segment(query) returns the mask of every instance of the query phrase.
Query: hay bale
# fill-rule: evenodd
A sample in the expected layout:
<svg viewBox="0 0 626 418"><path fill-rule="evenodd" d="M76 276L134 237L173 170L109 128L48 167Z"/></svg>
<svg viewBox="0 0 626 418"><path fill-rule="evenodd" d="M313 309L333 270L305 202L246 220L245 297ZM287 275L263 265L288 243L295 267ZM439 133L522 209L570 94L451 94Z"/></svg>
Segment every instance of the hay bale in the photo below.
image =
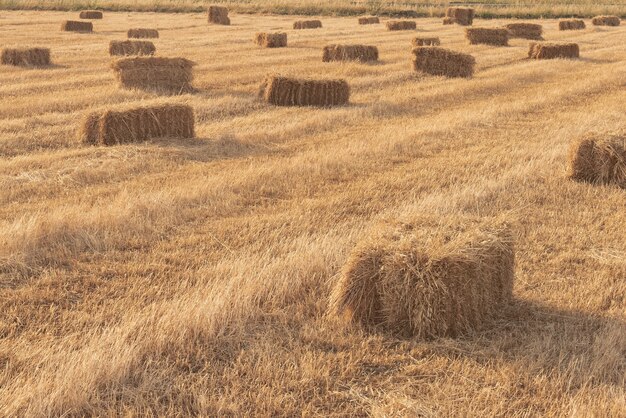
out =
<svg viewBox="0 0 626 418"><path fill-rule="evenodd" d="M413 70L433 75L451 77L471 77L474 71L475 61L474 57L468 54L461 53L438 47L421 46L413 49Z"/></svg>
<svg viewBox="0 0 626 418"><path fill-rule="evenodd" d="M412 39L412 45L415 46L438 46L440 45L440 41L438 37L417 37Z"/></svg>
<svg viewBox="0 0 626 418"><path fill-rule="evenodd" d="M596 26L619 26L621 22L620 18L617 16L597 16L592 19L592 24Z"/></svg>
<svg viewBox="0 0 626 418"><path fill-rule="evenodd" d="M294 22L293 27L293 29L310 29L321 28L323 23L319 20L305 20L303 21L298 21Z"/></svg>
<svg viewBox="0 0 626 418"><path fill-rule="evenodd" d="M332 44L324 47L322 60L323 62L338 61L356 61L365 62L378 60L378 50L376 46L360 45L342 45Z"/></svg>
<svg viewBox="0 0 626 418"><path fill-rule="evenodd" d="M71 21L66 21L62 23L61 28L62 31L80 32L83 33L93 32L93 25L91 22Z"/></svg>
<svg viewBox="0 0 626 418"><path fill-rule="evenodd" d="M79 17L81 19L101 19L103 18L103 14L101 11L91 10L85 10L80 12Z"/></svg>
<svg viewBox="0 0 626 418"><path fill-rule="evenodd" d="M275 33L256 33L254 40L257 45L264 47L270 48L287 47L287 34L282 32L277 32Z"/></svg>
<svg viewBox="0 0 626 418"><path fill-rule="evenodd" d="M472 25L475 12L473 8L463 7L448 7L445 12L444 24L451 24L455 23L460 25L467 26Z"/></svg>
<svg viewBox="0 0 626 418"><path fill-rule="evenodd" d="M191 138L195 137L194 128L194 116L193 109L186 105L169 105L136 108L124 111L107 111L100 113L92 113L87 116L80 132L80 138L84 143L96 145L110 145L139 142L155 138L169 137L184 138Z"/></svg>
<svg viewBox="0 0 626 418"><path fill-rule="evenodd" d="M545 43L533 42L529 44L529 51L528 56L532 59L544 59L567 58L579 58L579 46L575 43Z"/></svg>
<svg viewBox="0 0 626 418"><path fill-rule="evenodd" d="M583 20L573 19L569 19L571 20L563 20L559 21L559 30L563 31L566 30L581 30L586 28L585 24Z"/></svg>
<svg viewBox="0 0 626 418"><path fill-rule="evenodd" d="M127 30L127 37L130 38L142 39L153 38L159 38L159 34L158 30L154 29L136 28L132 29Z"/></svg>
<svg viewBox="0 0 626 418"><path fill-rule="evenodd" d="M348 83L344 80L325 80L298 79L276 76L271 76L266 79L261 86L259 93L260 97L268 103L280 106L322 106L324 107L348 104L350 92Z"/></svg>
<svg viewBox="0 0 626 418"><path fill-rule="evenodd" d="M510 38L517 38L535 40L542 40L542 34L543 30L542 26L538 24L526 23L514 23L505 25L505 27L509 32Z"/></svg>
<svg viewBox="0 0 626 418"><path fill-rule="evenodd" d="M364 17L359 17L358 19L358 23L359 25L376 24L380 23L380 21L378 17L372 16L368 16Z"/></svg>
<svg viewBox="0 0 626 418"><path fill-rule="evenodd" d="M230 20L228 16L228 10L226 7L211 5L208 9L208 22L210 23L222 25L230 25Z"/></svg>
<svg viewBox="0 0 626 418"><path fill-rule="evenodd" d="M472 45L483 44L497 46L508 46L509 32L506 28L468 28L466 31L466 37Z"/></svg>
<svg viewBox="0 0 626 418"><path fill-rule="evenodd" d="M152 42L148 41L134 41L129 40L125 41L110 41L109 48L109 52L111 56L118 56L141 55L154 55L156 48Z"/></svg>
<svg viewBox="0 0 626 418"><path fill-rule="evenodd" d="M120 85L125 88L134 88L151 91L171 93L178 94L193 91L192 83L193 79L193 66L196 64L184 58L137 57L120 59L113 63L112 67L115 72Z"/></svg>
<svg viewBox="0 0 626 418"><path fill-rule="evenodd" d="M391 31L408 30L415 30L416 28L416 22L414 21L388 21L386 24L387 29Z"/></svg>
<svg viewBox="0 0 626 418"><path fill-rule="evenodd" d="M23 66L46 66L51 64L50 53L50 49L46 48L4 48L0 55L0 63L4 65Z"/></svg>
<svg viewBox="0 0 626 418"><path fill-rule="evenodd" d="M622 188L626 188L626 135L623 133L615 133L602 136L587 136L572 144L570 150L570 170L569 177L574 180L588 182L596 184L615 184Z"/></svg>
<svg viewBox="0 0 626 418"><path fill-rule="evenodd" d="M330 313L350 322L358 323L368 330L382 330L398 336L425 339L440 337L455 337L484 327L491 320L501 315L502 310L512 299L515 259L513 237L509 226L503 222L462 217L439 218L422 216L403 222L388 222L375 229L368 238L358 244L350 255L330 296Z"/></svg>

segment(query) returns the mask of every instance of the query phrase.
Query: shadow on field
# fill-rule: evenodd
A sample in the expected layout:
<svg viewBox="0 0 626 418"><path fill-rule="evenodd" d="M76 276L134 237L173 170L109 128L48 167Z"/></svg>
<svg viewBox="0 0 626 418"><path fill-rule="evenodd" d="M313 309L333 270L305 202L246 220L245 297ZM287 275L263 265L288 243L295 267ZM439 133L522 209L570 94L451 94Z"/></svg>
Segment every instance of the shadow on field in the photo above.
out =
<svg viewBox="0 0 626 418"><path fill-rule="evenodd" d="M218 139L212 138L196 138L192 139L166 138L157 139L150 141L150 144L163 148L186 160L191 161L207 162L219 159L224 159L246 157L269 151L266 146L241 141L232 136L224 136Z"/></svg>

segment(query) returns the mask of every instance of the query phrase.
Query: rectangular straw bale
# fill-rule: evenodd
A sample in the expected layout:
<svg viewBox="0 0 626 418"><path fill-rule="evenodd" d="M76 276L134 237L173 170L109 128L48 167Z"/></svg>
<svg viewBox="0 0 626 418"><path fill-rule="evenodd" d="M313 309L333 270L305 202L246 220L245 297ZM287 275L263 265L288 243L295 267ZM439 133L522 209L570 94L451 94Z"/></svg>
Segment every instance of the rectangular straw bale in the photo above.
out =
<svg viewBox="0 0 626 418"><path fill-rule="evenodd" d="M141 55L154 55L156 48L152 42L148 41L136 41L129 40L125 41L110 41L109 48L109 52L111 56L118 56Z"/></svg>
<svg viewBox="0 0 626 418"><path fill-rule="evenodd" d="M468 28L466 31L466 37L472 45L479 44L483 44L497 46L508 46L509 31L504 28Z"/></svg>
<svg viewBox="0 0 626 418"><path fill-rule="evenodd" d="M100 11L94 10L85 10L80 12L79 17L79 18L84 19L102 19L104 14Z"/></svg>
<svg viewBox="0 0 626 418"><path fill-rule="evenodd" d="M444 24L449 24L456 23L460 25L467 26L472 25L475 12L473 8L463 7L448 7L445 13ZM448 20L446 23L446 17Z"/></svg>
<svg viewBox="0 0 626 418"><path fill-rule="evenodd" d="M298 21L294 22L293 27L293 29L310 29L321 28L323 23L319 20L305 20L303 21Z"/></svg>
<svg viewBox="0 0 626 418"><path fill-rule="evenodd" d="M620 18L617 16L597 16L592 19L592 24L596 26L619 26L621 22Z"/></svg>
<svg viewBox="0 0 626 418"><path fill-rule="evenodd" d="M443 21L443 25L451 25L455 23L455 19L450 17L444 17L442 23Z"/></svg>
<svg viewBox="0 0 626 418"><path fill-rule="evenodd" d="M532 59L544 59L567 58L579 58L579 46L575 43L559 43L533 42L529 44L529 51L528 56Z"/></svg>
<svg viewBox="0 0 626 418"><path fill-rule="evenodd" d="M575 19L571 19L569 20L563 20L559 21L559 30L563 31L566 30L581 30L586 28L585 24L583 20Z"/></svg>
<svg viewBox="0 0 626 418"><path fill-rule="evenodd" d="M347 104L349 100L350 91L348 83L344 80L332 80L324 79L318 80L290 78L277 76L271 76L266 79L261 86L259 93L260 97L268 103L280 106L321 106L326 107Z"/></svg>
<svg viewBox="0 0 626 418"><path fill-rule="evenodd" d="M193 91L192 83L193 79L193 66L196 64L184 58L137 57L133 58L126 58L120 59L113 63L112 67L121 86L125 88L134 88L151 91L171 93L181 93Z"/></svg>
<svg viewBox="0 0 626 418"><path fill-rule="evenodd" d="M159 34L158 30L154 29L138 28L132 28L134 29L129 29L127 32L127 37L130 38L142 39L145 38L159 38Z"/></svg>
<svg viewBox="0 0 626 418"><path fill-rule="evenodd" d="M269 33L260 32L255 35L255 43L260 46L270 48L287 47L287 34L283 32Z"/></svg>
<svg viewBox="0 0 626 418"><path fill-rule="evenodd" d="M210 23L224 25L230 25L230 20L228 16L228 10L226 7L211 5L208 9L208 22Z"/></svg>
<svg viewBox="0 0 626 418"><path fill-rule="evenodd" d="M62 23L61 28L62 31L80 32L82 33L93 32L93 26L92 22L73 21L69 21L69 20Z"/></svg>
<svg viewBox="0 0 626 418"><path fill-rule="evenodd" d="M372 24L376 24L380 23L380 21L378 17L372 16L367 16L365 17L359 17L358 20L358 24L363 25Z"/></svg>
<svg viewBox="0 0 626 418"><path fill-rule="evenodd" d="M386 24L387 29L391 31L408 30L415 30L416 28L416 22L414 21L387 21Z"/></svg>
<svg viewBox="0 0 626 418"><path fill-rule="evenodd" d="M515 271L514 241L510 226L502 220L485 220L467 217L454 217L414 216L405 221L389 221L377 227L354 248L342 270L341 275L330 292L329 313L349 322L359 324L367 330L387 332L394 335L424 340L440 337L454 337L487 327L493 320L501 316L504 308L511 302Z"/></svg>
<svg viewBox="0 0 626 418"><path fill-rule="evenodd" d="M356 61L365 62L378 60L378 50L376 46L360 45L342 45L332 44L324 47L322 60L323 62L338 61Z"/></svg>
<svg viewBox="0 0 626 418"><path fill-rule="evenodd" d="M570 178L574 180L588 182L596 184L614 184L622 188L626 188L626 135L623 133L612 133L600 136L598 135L590 135L572 143L570 150Z"/></svg>
<svg viewBox="0 0 626 418"><path fill-rule="evenodd" d="M412 45L415 46L438 46L440 45L440 41L438 37L417 37L412 39Z"/></svg>
<svg viewBox="0 0 626 418"><path fill-rule="evenodd" d="M193 109L188 105L168 105L141 107L123 111L117 111L111 110L100 113L92 113L87 116L80 132L82 142L95 145L111 145L140 142L155 138L171 137L182 138L191 138L195 137L194 128L194 116Z"/></svg>
<svg viewBox="0 0 626 418"><path fill-rule="evenodd" d="M50 49L46 48L20 48L16 49L12 48L6 48L1 51L0 61L2 65L25 66L46 66L51 64L50 53Z"/></svg>
<svg viewBox="0 0 626 418"><path fill-rule="evenodd" d="M510 38L517 38L535 40L542 40L542 35L543 29L541 25L537 24L527 23L514 23L505 25L505 28L509 30Z"/></svg>
<svg viewBox="0 0 626 418"><path fill-rule="evenodd" d="M471 77L474 71L475 61L474 57L468 54L453 51L439 47L433 47L423 46L414 48L412 52L414 56L413 61L413 67L415 71L423 72L432 75L452 77Z"/></svg>

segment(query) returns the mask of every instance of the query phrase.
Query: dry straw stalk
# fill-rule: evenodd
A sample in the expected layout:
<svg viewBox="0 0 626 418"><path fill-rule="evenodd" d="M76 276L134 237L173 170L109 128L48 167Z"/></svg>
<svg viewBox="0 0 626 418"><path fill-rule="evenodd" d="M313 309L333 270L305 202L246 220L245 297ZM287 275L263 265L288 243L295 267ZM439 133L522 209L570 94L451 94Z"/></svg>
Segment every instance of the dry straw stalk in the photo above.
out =
<svg viewBox="0 0 626 418"><path fill-rule="evenodd" d="M224 25L230 25L230 19L228 16L228 10L226 7L211 5L208 9L208 22L210 23Z"/></svg>
<svg viewBox="0 0 626 418"><path fill-rule="evenodd" d="M528 56L532 59L544 59L567 58L579 58L579 46L575 43L557 43L531 42L529 45L529 51Z"/></svg>
<svg viewBox="0 0 626 418"><path fill-rule="evenodd" d="M564 30L581 30L586 28L585 24L583 20L573 19L569 19L571 20L563 20L559 21L559 30L563 31Z"/></svg>
<svg viewBox="0 0 626 418"><path fill-rule="evenodd" d="M366 16L364 17L359 17L358 20L358 24L363 25L372 24L376 24L380 23L380 21L378 17L372 16Z"/></svg>
<svg viewBox="0 0 626 418"><path fill-rule="evenodd" d="M423 72L432 75L452 77L471 77L474 71L475 61L474 57L470 55L438 47L423 46L414 48L412 52L414 56L413 61L413 67L415 71Z"/></svg>
<svg viewBox="0 0 626 418"><path fill-rule="evenodd" d="M135 88L145 90L175 94L193 91L192 83L193 79L193 62L184 58L135 57L137 58L126 58L120 59L113 63L112 67L116 74L121 86L125 88Z"/></svg>
<svg viewBox="0 0 626 418"><path fill-rule="evenodd" d="M298 21L294 22L293 27L293 29L310 29L321 28L323 23L319 20L304 20L302 21Z"/></svg>
<svg viewBox="0 0 626 418"><path fill-rule="evenodd" d="M588 182L596 184L615 184L622 188L626 188L626 134L622 133L617 133L607 134L602 136L592 135L584 137L572 144L570 150L570 171L569 175L573 180Z"/></svg>
<svg viewBox="0 0 626 418"><path fill-rule="evenodd" d="M472 45L479 44L483 44L497 46L508 46L509 32L506 28L468 28L466 31L466 37Z"/></svg>
<svg viewBox="0 0 626 418"><path fill-rule="evenodd" d="M272 48L287 47L287 34L283 32L269 33L261 32L256 34L254 40L256 44L263 47Z"/></svg>
<svg viewBox="0 0 626 418"><path fill-rule="evenodd" d="M45 66L50 65L51 61L50 56L50 49L46 48L22 48L18 49L6 48L1 51L0 61L3 65L24 66Z"/></svg>
<svg viewBox="0 0 626 418"><path fill-rule="evenodd" d="M61 29L63 31L80 32L85 33L93 31L93 25L91 22L73 21L68 21L62 22Z"/></svg>
<svg viewBox="0 0 626 418"><path fill-rule="evenodd" d="M111 56L118 56L141 55L153 55L156 51L156 47L152 42L146 41L134 41L128 40L126 41L110 41L109 48L109 52Z"/></svg>
<svg viewBox="0 0 626 418"><path fill-rule="evenodd" d="M85 10L80 12L79 17L79 18L84 19L102 19L104 14L100 11L94 10Z"/></svg>
<svg viewBox="0 0 626 418"><path fill-rule="evenodd" d="M509 32L511 38L518 38L534 40L541 40L542 38L543 29L541 25L537 24L527 23L514 23L505 25L505 27Z"/></svg>
<svg viewBox="0 0 626 418"><path fill-rule="evenodd" d="M128 30L127 35L128 38L134 38L138 39L147 38L159 38L159 34L158 30L154 29L137 28L133 28Z"/></svg>
<svg viewBox="0 0 626 418"><path fill-rule="evenodd" d="M414 21L388 21L386 24L387 29L391 31L408 30L415 30L416 28L416 22Z"/></svg>
<svg viewBox="0 0 626 418"><path fill-rule="evenodd" d="M338 61L359 61L361 62L378 61L378 50L376 46L362 45L342 45L332 44L324 47L322 60L323 62Z"/></svg>
<svg viewBox="0 0 626 418"><path fill-rule="evenodd" d="M619 26L621 22L620 18L617 16L597 16L592 19L592 24L596 26Z"/></svg>
<svg viewBox="0 0 626 418"><path fill-rule="evenodd" d="M259 94L262 99L271 104L282 106L334 106L347 104L349 100L350 90L348 83L344 80L322 80L300 79L277 76L270 76L263 83L260 88Z"/></svg>
<svg viewBox="0 0 626 418"><path fill-rule="evenodd" d="M440 39L437 37L417 37L412 39L412 45L417 47L418 46L439 46L440 44Z"/></svg>
<svg viewBox="0 0 626 418"><path fill-rule="evenodd" d="M468 26L472 25L475 12L473 8L463 7L448 7L445 13L444 24L451 24L456 23L460 25Z"/></svg>

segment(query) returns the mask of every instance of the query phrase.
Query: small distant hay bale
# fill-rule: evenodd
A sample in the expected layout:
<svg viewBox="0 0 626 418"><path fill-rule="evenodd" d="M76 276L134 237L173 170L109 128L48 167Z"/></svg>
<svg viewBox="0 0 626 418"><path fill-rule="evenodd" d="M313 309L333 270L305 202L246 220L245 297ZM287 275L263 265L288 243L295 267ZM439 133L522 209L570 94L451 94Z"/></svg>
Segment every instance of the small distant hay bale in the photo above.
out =
<svg viewBox="0 0 626 418"><path fill-rule="evenodd" d="M304 20L302 21L297 21L293 23L293 29L310 29L321 28L323 23L319 20Z"/></svg>
<svg viewBox="0 0 626 418"><path fill-rule="evenodd" d="M79 18L84 19L103 19L103 14L101 11L93 10L85 10L80 12L79 17Z"/></svg>
<svg viewBox="0 0 626 418"><path fill-rule="evenodd" d="M78 32L83 33L93 32L93 26L92 22L72 21L66 21L62 23L61 28L62 31Z"/></svg>
<svg viewBox="0 0 626 418"><path fill-rule="evenodd" d="M363 25L372 24L376 24L380 23L380 21L378 17L372 16L367 16L365 17L359 17L358 20L358 24Z"/></svg>
<svg viewBox="0 0 626 418"><path fill-rule="evenodd" d="M360 45L342 45L332 44L324 47L322 60L323 62L340 61L359 61L361 62L378 61L378 50L376 46Z"/></svg>
<svg viewBox="0 0 626 418"><path fill-rule="evenodd" d="M259 96L268 103L280 106L312 106L327 107L347 104L349 100L350 90L348 83L344 80L330 80L324 79L320 80L300 79L277 76L271 76L266 79L261 86Z"/></svg>
<svg viewBox="0 0 626 418"><path fill-rule="evenodd" d="M592 19L592 24L596 26L620 26L621 21L619 17L617 16L597 16Z"/></svg>
<svg viewBox="0 0 626 418"><path fill-rule="evenodd" d="M110 41L109 48L109 52L111 56L119 56L142 55L153 55L156 51L156 47L152 42L146 41L136 41L128 40L126 41Z"/></svg>
<svg viewBox="0 0 626 418"><path fill-rule="evenodd" d="M472 45L483 44L497 46L508 46L509 30L502 28L468 28L466 31L466 37Z"/></svg>
<svg viewBox="0 0 626 418"><path fill-rule="evenodd" d="M4 65L21 66L47 66L51 64L50 49L46 48L6 48L2 50L0 57L0 63Z"/></svg>
<svg viewBox="0 0 626 418"><path fill-rule="evenodd" d="M387 21L386 24L387 29L391 31L410 30L415 30L416 28L416 22L414 21Z"/></svg>
<svg viewBox="0 0 626 418"><path fill-rule="evenodd" d="M222 25L230 25L230 20L228 16L228 8L225 7L212 5L208 9L208 22L210 23Z"/></svg>
<svg viewBox="0 0 626 418"><path fill-rule="evenodd" d="M120 59L113 63L112 67L122 87L131 89L135 88L144 90L177 94L194 91L192 85L193 77L193 66L196 64L184 58L139 57L134 58L126 58Z"/></svg>
<svg viewBox="0 0 626 418"><path fill-rule="evenodd" d="M369 331L382 331L399 336L424 340L441 337L454 337L482 329L499 316L511 301L514 282L515 255L513 234L507 222L461 217L440 218L423 216L411 219L407 222L388 222L378 227L352 251L330 296L329 313L346 321L359 324Z"/></svg>
<svg viewBox="0 0 626 418"><path fill-rule="evenodd" d="M429 46L415 47L412 52L414 56L413 61L413 70L423 72L431 75L451 77L463 77L468 78L472 76L474 72L475 60L471 55L453 51L439 47Z"/></svg>
<svg viewBox="0 0 626 418"><path fill-rule="evenodd" d="M417 37L412 39L412 45L417 47L418 46L439 46L440 44L440 39L437 37Z"/></svg>
<svg viewBox="0 0 626 418"><path fill-rule="evenodd" d="M528 57L532 59L544 59L567 58L579 58L579 46L575 43L557 43L533 42L529 44L529 50Z"/></svg>
<svg viewBox="0 0 626 418"><path fill-rule="evenodd" d="M538 24L526 23L512 23L504 26L509 32L511 38L517 38L535 40L543 40L542 36L543 30L542 26Z"/></svg>
<svg viewBox="0 0 626 418"><path fill-rule="evenodd" d="M559 30L563 31L566 30L581 30L586 28L585 24L583 20L575 19L571 19L569 20L563 20L559 21Z"/></svg>
<svg viewBox="0 0 626 418"><path fill-rule="evenodd" d="M475 12L473 8L463 7L448 7L445 12L444 24L452 24L454 23L465 26L469 26L472 25Z"/></svg>
<svg viewBox="0 0 626 418"><path fill-rule="evenodd" d="M268 48L272 48L287 47L287 34L283 32L277 32L275 33L256 33L254 40L257 45Z"/></svg>
<svg viewBox="0 0 626 418"><path fill-rule="evenodd" d="M140 39L159 38L159 34L158 30L154 29L136 28L127 30L127 37L130 38Z"/></svg>
<svg viewBox="0 0 626 418"><path fill-rule="evenodd" d="M195 137L194 128L194 116L193 109L186 105L169 105L136 108L124 111L107 111L100 113L92 113L87 116L80 132L80 138L85 144L100 145L111 145L140 142L155 138L173 137L178 138L191 138Z"/></svg>
<svg viewBox="0 0 626 418"><path fill-rule="evenodd" d="M622 133L612 133L601 137L596 135L587 136L572 144L570 150L570 171L569 175L571 179L596 184L615 184L622 188L626 188L626 134Z"/></svg>

